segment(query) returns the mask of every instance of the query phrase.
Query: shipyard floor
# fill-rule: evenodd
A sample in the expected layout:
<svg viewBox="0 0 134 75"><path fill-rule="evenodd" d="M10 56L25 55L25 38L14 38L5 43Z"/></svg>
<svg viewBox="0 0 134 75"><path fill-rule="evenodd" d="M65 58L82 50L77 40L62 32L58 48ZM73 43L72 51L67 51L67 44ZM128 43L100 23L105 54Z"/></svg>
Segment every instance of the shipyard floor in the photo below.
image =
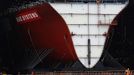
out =
<svg viewBox="0 0 134 75"><path fill-rule="evenodd" d="M59 71L47 72L43 71L39 72L33 71L29 73L24 73L26 74L23 73L21 73L17 72L19 73L14 75L18 75L133 75L134 73L134 71L126 70L117 70L111 71L113 70L110 70L106 71ZM10 74L3 73L3 74L0 75L13 75L15 74Z"/></svg>

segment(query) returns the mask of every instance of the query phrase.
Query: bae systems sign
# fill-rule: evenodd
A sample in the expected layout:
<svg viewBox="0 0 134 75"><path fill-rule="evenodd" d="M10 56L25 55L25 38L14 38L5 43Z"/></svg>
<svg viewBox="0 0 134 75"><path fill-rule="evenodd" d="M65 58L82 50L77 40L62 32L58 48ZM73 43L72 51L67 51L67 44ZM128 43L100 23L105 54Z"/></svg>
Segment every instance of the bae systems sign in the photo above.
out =
<svg viewBox="0 0 134 75"><path fill-rule="evenodd" d="M33 21L39 19L39 14L38 16L37 12L33 11L29 12L26 12L18 14L17 18L16 16L17 23L24 23Z"/></svg>

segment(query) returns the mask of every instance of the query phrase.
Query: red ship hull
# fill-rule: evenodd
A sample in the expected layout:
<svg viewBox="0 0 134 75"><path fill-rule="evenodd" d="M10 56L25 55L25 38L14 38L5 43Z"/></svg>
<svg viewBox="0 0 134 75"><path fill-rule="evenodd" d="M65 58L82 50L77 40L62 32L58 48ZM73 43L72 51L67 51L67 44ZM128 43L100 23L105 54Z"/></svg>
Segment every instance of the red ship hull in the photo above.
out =
<svg viewBox="0 0 134 75"><path fill-rule="evenodd" d="M67 25L63 19L49 4L45 3L44 4L31 7L32 8L25 9L20 11L16 14L17 24L16 26L19 28L17 31L18 34L22 34L20 36L24 44L23 47L33 49L33 51L36 50L35 53L38 57L37 60L35 60L33 67L40 63L41 61L41 64L39 65L46 67L46 66L50 68L50 67L59 65L60 64L67 64L72 63L78 60L78 58L77 58L73 44L69 30L67 26Z"/></svg>

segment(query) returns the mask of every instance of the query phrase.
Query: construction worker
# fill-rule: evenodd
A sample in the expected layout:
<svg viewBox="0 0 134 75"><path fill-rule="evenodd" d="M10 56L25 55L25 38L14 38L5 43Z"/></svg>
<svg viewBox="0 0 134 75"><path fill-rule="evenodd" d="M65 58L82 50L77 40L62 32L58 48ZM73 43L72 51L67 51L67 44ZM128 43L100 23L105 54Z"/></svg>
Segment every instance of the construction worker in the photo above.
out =
<svg viewBox="0 0 134 75"><path fill-rule="evenodd" d="M6 71L4 71L3 70L2 75L7 75Z"/></svg>
<svg viewBox="0 0 134 75"><path fill-rule="evenodd" d="M35 75L35 73L36 72L32 71L31 75Z"/></svg>
<svg viewBox="0 0 134 75"><path fill-rule="evenodd" d="M96 0L96 3L99 4L100 4L101 0Z"/></svg>
<svg viewBox="0 0 134 75"><path fill-rule="evenodd" d="M125 71L125 75L132 75L132 73L129 68L126 70Z"/></svg>

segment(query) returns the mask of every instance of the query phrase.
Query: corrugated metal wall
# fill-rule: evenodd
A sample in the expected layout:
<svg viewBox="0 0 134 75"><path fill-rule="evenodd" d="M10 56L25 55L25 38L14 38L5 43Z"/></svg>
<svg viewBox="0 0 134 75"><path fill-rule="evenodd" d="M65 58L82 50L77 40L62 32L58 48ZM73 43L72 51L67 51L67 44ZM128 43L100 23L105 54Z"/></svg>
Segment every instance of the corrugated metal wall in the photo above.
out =
<svg viewBox="0 0 134 75"><path fill-rule="evenodd" d="M104 44L105 42L105 38L107 38L103 35L106 34L108 30L110 24L116 15L124 8L126 4L104 4L86 3L51 3L52 6L59 12L66 22L67 23L70 30L73 35L74 33L74 36L72 36L73 42L75 46L75 49L77 54L80 59L80 60L86 67L90 68L94 66L98 61L103 51ZM92 40L91 41L91 55L90 53L91 59L91 63L92 64L88 65L88 61L87 57L88 53L88 39Z"/></svg>

